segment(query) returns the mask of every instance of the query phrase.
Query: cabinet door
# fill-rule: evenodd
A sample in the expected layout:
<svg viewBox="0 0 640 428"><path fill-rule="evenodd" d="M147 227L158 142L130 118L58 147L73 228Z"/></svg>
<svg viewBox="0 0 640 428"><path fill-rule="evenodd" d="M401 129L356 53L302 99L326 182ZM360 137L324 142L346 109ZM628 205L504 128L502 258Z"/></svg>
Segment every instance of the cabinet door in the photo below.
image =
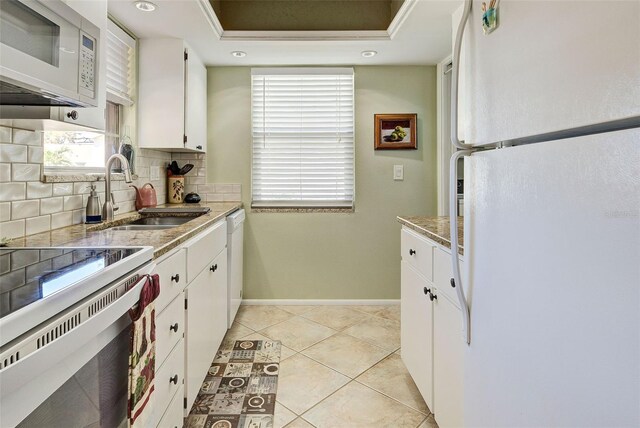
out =
<svg viewBox="0 0 640 428"><path fill-rule="evenodd" d="M401 356L407 368L429 408L433 410L433 320L432 303L424 292L425 288L432 289L432 284L425 279L405 261L401 261Z"/></svg>
<svg viewBox="0 0 640 428"><path fill-rule="evenodd" d="M433 291L437 297L433 304L434 320L434 388L435 408L431 409L440 428L459 427L463 426L463 363L464 343L462 335L462 320L460 310L445 296L437 291Z"/></svg>
<svg viewBox="0 0 640 428"><path fill-rule="evenodd" d="M185 148L197 150L206 151L207 129L207 73L205 67L193 50L187 49L186 73L185 108L185 135L186 137Z"/></svg>
<svg viewBox="0 0 640 428"><path fill-rule="evenodd" d="M186 344L186 383L187 411L189 411L194 401L226 331L227 297L227 287L226 283L227 273L227 253L223 251L206 267L199 274L187 287Z"/></svg>

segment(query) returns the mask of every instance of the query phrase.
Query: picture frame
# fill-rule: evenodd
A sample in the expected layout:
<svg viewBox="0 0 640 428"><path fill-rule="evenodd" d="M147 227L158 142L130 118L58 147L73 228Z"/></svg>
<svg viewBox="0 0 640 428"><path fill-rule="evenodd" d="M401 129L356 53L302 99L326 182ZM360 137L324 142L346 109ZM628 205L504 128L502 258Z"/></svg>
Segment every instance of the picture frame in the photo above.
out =
<svg viewBox="0 0 640 428"><path fill-rule="evenodd" d="M417 150L417 113L410 114L374 114L374 128L375 132L374 139L374 150Z"/></svg>

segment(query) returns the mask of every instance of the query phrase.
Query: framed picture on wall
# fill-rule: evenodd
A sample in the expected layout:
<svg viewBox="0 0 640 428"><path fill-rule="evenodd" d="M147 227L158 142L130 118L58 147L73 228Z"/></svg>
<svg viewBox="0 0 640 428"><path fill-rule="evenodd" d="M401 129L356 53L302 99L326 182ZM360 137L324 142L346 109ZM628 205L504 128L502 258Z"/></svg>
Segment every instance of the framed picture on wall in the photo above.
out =
<svg viewBox="0 0 640 428"><path fill-rule="evenodd" d="M375 114L374 117L375 134L374 139L374 146L375 150L417 149L417 114Z"/></svg>

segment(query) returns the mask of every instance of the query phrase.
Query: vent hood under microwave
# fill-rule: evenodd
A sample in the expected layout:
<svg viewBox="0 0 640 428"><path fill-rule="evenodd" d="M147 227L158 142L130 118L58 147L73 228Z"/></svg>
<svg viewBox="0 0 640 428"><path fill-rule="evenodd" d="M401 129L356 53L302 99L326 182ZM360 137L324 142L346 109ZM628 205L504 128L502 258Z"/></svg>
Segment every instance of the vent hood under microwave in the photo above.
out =
<svg viewBox="0 0 640 428"><path fill-rule="evenodd" d="M101 47L99 28L84 18L61 0L0 0L0 106L53 106L94 107L98 105L98 51Z"/></svg>

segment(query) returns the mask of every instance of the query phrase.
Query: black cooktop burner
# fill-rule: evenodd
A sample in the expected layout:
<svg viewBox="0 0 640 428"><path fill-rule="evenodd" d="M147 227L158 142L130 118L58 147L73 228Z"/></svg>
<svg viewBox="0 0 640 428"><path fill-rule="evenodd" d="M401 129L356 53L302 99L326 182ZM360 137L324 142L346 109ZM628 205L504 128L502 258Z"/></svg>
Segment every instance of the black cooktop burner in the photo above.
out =
<svg viewBox="0 0 640 428"><path fill-rule="evenodd" d="M19 248L0 248L0 318L12 313L23 307L42 299L70 286L141 250L141 248L51 248L44 249Z"/></svg>

